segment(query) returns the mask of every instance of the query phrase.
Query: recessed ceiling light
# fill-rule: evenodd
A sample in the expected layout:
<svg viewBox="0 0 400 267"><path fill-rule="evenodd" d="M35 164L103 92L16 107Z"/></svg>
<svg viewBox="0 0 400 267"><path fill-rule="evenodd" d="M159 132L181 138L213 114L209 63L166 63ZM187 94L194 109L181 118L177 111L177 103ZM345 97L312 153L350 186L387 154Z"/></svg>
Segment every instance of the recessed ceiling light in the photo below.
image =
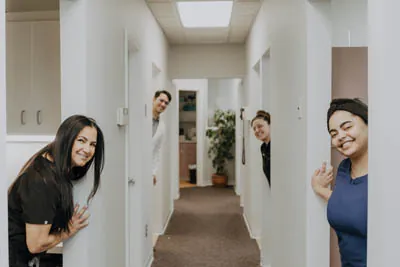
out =
<svg viewBox="0 0 400 267"><path fill-rule="evenodd" d="M181 21L184 27L189 28L199 28L222 27L228 27L230 23L231 15L232 13L233 1L192 1L184 2L178 1L180 2L176 2Z"/></svg>

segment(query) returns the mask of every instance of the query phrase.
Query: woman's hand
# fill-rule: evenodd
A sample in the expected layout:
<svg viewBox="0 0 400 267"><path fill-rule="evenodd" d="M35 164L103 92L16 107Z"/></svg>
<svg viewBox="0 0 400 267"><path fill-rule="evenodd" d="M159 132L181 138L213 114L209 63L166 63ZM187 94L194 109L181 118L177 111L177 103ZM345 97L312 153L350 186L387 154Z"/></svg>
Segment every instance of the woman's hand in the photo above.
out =
<svg viewBox="0 0 400 267"><path fill-rule="evenodd" d="M314 172L311 183L313 189L316 193L320 188L328 188L328 187L331 183L333 179L333 167L331 166L330 165L327 169L327 165L325 161L321 167Z"/></svg>
<svg viewBox="0 0 400 267"><path fill-rule="evenodd" d="M71 237L75 234L80 230L88 226L88 219L90 215L87 211L88 207L86 206L85 206L80 209L79 208L79 204L76 204L74 209L74 213L69 223L69 237Z"/></svg>

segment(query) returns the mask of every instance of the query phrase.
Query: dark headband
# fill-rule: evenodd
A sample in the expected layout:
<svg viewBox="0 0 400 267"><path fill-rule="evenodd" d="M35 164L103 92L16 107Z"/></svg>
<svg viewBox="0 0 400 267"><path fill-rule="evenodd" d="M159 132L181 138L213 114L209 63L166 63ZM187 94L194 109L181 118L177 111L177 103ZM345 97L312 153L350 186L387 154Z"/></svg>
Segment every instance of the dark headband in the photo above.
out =
<svg viewBox="0 0 400 267"><path fill-rule="evenodd" d="M327 127L329 132L329 121L334 112L341 110L349 112L359 117L368 125L368 106L357 98L353 99L345 98L342 98L338 99L334 99L331 103L327 113Z"/></svg>

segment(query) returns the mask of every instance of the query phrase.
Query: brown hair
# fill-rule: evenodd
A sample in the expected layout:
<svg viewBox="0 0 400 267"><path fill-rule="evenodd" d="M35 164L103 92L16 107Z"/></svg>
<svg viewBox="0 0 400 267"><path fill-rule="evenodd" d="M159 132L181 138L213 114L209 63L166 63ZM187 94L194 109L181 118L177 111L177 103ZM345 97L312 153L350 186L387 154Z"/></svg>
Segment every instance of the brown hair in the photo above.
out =
<svg viewBox="0 0 400 267"><path fill-rule="evenodd" d="M269 113L263 110L259 110L256 112L256 116L252 119L251 124L252 127L254 121L257 119L262 119L266 121L270 126L271 121L271 117Z"/></svg>

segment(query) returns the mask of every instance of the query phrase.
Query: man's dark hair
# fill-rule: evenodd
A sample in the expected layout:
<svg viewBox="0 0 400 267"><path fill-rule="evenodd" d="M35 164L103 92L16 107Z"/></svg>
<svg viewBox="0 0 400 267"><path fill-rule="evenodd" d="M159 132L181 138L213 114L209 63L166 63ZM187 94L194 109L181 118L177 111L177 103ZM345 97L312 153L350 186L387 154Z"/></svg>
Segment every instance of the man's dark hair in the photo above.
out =
<svg viewBox="0 0 400 267"><path fill-rule="evenodd" d="M158 98L161 94L165 94L168 98L170 103L172 99L172 96L171 95L168 91L164 90L159 90L157 92L156 90L154 97L155 99Z"/></svg>

